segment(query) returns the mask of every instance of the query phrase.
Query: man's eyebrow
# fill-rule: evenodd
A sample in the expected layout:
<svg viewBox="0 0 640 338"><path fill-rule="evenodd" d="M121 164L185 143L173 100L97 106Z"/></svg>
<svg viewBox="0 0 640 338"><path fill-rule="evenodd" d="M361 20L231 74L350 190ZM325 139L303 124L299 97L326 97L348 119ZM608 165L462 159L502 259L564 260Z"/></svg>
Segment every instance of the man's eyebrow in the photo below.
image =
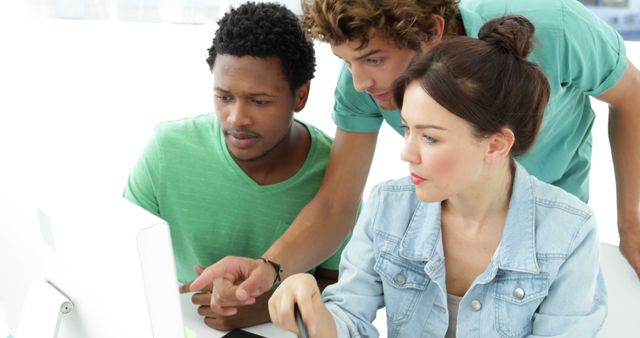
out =
<svg viewBox="0 0 640 338"><path fill-rule="evenodd" d="M277 98L277 96L276 95L272 95L264 92L254 92L256 93L252 93L246 94L250 97L254 97L265 96L273 98ZM214 87L214 90L221 92L226 94L231 93L230 91L223 89L219 87Z"/></svg>
<svg viewBox="0 0 640 338"><path fill-rule="evenodd" d="M380 49L376 49L371 51L370 51L365 54L360 56L355 59L357 61L367 58L374 54L381 52L383 51ZM334 52L333 54L337 57L341 59L342 59L341 57Z"/></svg>
<svg viewBox="0 0 640 338"><path fill-rule="evenodd" d="M356 58L356 60L360 60L365 59L369 57L374 54L381 52L383 51L379 49L375 49L371 51L370 51L367 53Z"/></svg>
<svg viewBox="0 0 640 338"><path fill-rule="evenodd" d="M249 93L248 96L251 97L265 96L273 98L276 98L277 96L269 94L262 92L258 92L254 93Z"/></svg>

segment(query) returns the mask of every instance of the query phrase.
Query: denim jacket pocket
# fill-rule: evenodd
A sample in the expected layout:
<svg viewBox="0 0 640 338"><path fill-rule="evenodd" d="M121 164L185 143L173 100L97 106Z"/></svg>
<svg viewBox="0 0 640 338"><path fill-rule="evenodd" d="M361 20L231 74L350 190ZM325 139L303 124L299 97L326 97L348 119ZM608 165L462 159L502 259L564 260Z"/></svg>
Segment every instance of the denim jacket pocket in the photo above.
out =
<svg viewBox="0 0 640 338"><path fill-rule="evenodd" d="M378 258L374 266L374 270L381 276L388 320L398 324L408 320L427 287L430 281L424 272L422 263L417 263L401 258L390 253L383 252Z"/></svg>
<svg viewBox="0 0 640 338"><path fill-rule="evenodd" d="M542 301L548 294L549 281L547 275L534 275L523 273L510 273L496 278L496 293L495 297L496 307L496 327L501 337L509 338L526 336L531 332L533 315Z"/></svg>

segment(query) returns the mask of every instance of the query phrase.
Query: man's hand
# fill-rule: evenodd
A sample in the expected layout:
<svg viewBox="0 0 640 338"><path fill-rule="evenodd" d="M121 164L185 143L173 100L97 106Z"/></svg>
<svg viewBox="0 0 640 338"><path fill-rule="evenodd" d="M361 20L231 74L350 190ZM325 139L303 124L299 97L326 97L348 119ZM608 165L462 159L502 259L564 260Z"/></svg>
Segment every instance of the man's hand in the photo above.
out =
<svg viewBox="0 0 640 338"><path fill-rule="evenodd" d="M640 223L633 225L619 225L620 241L619 248L621 252L630 264L640 279Z"/></svg>
<svg viewBox="0 0 640 338"><path fill-rule="evenodd" d="M269 322L270 320L268 312L268 301L272 293L271 291L265 293L244 303L245 306L237 308L229 308L218 306L211 308L213 293L206 288L195 293L192 297L192 303L199 306L197 310L199 315L203 316L205 324L212 328L223 331L228 331L237 328L243 328ZM186 293L191 292L191 286L193 282L189 282L180 287L180 293ZM195 269L199 276L204 270L201 266L196 266ZM236 290L232 286L227 290ZM229 294L225 297L231 297Z"/></svg>
<svg viewBox="0 0 640 338"><path fill-rule="evenodd" d="M209 306L212 311L219 316L231 316L238 314L238 307L256 303L257 297L270 290L273 285L276 275L274 268L269 264L261 260L242 257L238 257L228 256L215 263L202 271L197 279L190 283L189 291L211 290L211 294Z"/></svg>

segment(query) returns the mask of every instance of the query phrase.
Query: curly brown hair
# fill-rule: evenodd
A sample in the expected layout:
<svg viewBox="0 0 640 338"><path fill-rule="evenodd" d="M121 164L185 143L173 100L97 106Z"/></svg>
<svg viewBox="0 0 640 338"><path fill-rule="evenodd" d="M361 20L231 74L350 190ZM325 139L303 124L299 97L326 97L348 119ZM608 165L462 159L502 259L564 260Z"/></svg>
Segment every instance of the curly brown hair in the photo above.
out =
<svg viewBox="0 0 640 338"><path fill-rule="evenodd" d="M459 13L458 0L301 0L303 15L301 19L303 27L311 37L336 45L351 41L361 41L360 49L366 48L373 33L392 41L398 46L416 50L420 49L421 43L429 41L436 33L436 21L431 14L437 14L443 17L445 21L445 36L457 31Z"/></svg>

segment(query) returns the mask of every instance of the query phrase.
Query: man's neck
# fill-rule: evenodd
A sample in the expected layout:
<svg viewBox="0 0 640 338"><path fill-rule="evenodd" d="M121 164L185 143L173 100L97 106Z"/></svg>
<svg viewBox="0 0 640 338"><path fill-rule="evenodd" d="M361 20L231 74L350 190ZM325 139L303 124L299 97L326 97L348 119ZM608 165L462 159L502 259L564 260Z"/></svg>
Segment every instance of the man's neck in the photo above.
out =
<svg viewBox="0 0 640 338"><path fill-rule="evenodd" d="M304 164L310 148L311 140L311 136L306 127L295 120L287 136L268 153L263 157L255 161L247 162L236 161L242 170L253 180L260 185L268 185L278 183L287 180L296 174Z"/></svg>

